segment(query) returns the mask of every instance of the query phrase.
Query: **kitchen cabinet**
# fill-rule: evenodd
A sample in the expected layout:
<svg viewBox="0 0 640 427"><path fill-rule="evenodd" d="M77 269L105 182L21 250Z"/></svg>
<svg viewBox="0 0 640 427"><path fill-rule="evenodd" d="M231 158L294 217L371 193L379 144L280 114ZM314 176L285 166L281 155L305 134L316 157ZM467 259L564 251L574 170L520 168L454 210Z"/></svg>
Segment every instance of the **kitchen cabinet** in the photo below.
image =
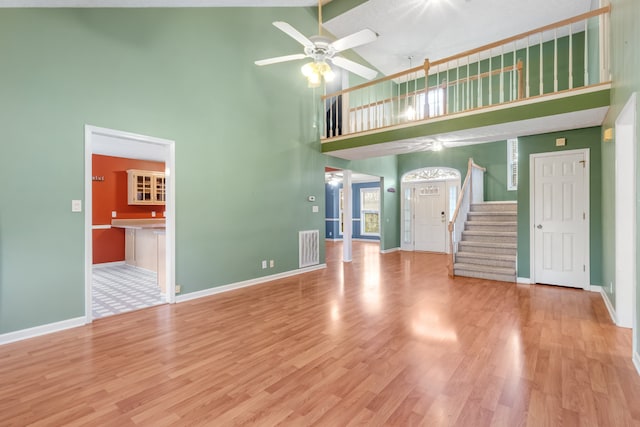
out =
<svg viewBox="0 0 640 427"><path fill-rule="evenodd" d="M161 172L131 169L127 171L128 177L128 205L165 205L166 201L166 181L165 174Z"/></svg>

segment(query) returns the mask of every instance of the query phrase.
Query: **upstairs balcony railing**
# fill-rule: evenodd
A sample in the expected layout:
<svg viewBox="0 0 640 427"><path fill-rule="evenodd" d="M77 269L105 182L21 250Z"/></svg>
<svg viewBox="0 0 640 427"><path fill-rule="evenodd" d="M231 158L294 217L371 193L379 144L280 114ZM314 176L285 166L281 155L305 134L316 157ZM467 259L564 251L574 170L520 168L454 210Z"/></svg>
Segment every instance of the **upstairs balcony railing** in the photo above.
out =
<svg viewBox="0 0 640 427"><path fill-rule="evenodd" d="M425 60L424 64L386 77L322 96L325 113L325 120L322 138L325 142L338 137L406 125L435 118L592 86L610 81L608 42L610 5L593 11L465 52L435 61Z"/></svg>

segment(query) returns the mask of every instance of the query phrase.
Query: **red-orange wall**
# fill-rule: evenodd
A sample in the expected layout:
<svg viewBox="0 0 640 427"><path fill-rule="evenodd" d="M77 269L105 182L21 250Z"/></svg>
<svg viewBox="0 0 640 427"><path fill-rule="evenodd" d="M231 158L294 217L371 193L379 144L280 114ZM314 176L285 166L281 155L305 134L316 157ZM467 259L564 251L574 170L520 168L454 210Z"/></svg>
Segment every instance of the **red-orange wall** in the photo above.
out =
<svg viewBox="0 0 640 427"><path fill-rule="evenodd" d="M92 162L92 176L104 177L104 181L93 181L92 185L93 213L93 225L111 225L112 211L117 211L117 219L128 219L151 218L151 212L155 210L157 218L162 218L165 209L165 205L146 206L128 205L128 196L127 169L135 169L157 171L165 171L164 163L98 155L93 155ZM93 264L121 261L125 260L124 245L125 247L124 229L113 228L93 230Z"/></svg>

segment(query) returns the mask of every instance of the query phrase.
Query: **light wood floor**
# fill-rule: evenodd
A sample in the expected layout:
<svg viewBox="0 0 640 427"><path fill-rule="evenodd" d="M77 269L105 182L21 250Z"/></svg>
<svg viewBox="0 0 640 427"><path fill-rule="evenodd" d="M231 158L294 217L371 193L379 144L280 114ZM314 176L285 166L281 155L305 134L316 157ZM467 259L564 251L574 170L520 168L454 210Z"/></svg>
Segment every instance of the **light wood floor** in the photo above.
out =
<svg viewBox="0 0 640 427"><path fill-rule="evenodd" d="M165 305L99 320L88 326L0 347L0 425L214 425L306 425L491 426L640 426L640 378L630 362L631 332L612 325L599 294L576 290L447 277L443 255L399 252L379 256L377 244L356 243L353 263L341 265L339 243L327 243L327 269L172 306Z"/></svg>

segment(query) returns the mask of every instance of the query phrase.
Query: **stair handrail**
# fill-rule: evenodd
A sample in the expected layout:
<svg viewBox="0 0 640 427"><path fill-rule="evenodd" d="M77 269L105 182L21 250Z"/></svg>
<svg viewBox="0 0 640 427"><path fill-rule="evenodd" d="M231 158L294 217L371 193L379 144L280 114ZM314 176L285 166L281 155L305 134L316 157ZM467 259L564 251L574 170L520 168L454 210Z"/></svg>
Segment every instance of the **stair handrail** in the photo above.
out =
<svg viewBox="0 0 640 427"><path fill-rule="evenodd" d="M451 220L448 225L450 246L448 262L448 272L450 277L454 277L454 271L455 255L458 250L458 242L460 241L462 232L464 228L464 223L472 203L479 203L484 201L484 173L487 169L478 165L473 161L473 158L469 158L467 173L457 201L456 207Z"/></svg>

